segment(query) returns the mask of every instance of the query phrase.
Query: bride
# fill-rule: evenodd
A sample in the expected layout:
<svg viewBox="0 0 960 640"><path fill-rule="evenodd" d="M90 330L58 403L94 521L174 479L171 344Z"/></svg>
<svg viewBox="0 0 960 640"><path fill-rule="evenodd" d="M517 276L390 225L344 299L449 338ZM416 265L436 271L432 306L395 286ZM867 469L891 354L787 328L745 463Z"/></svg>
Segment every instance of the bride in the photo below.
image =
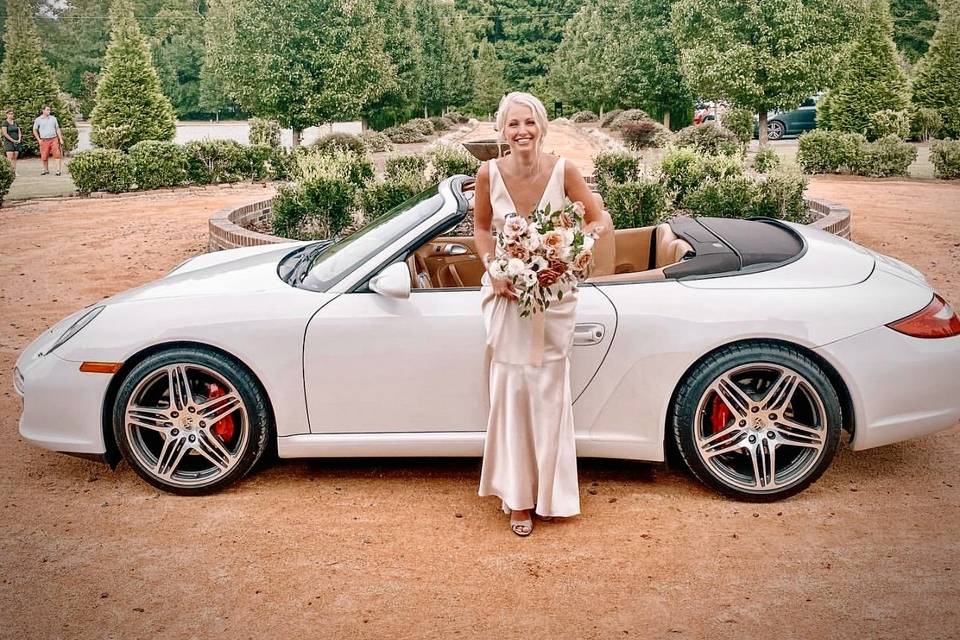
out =
<svg viewBox="0 0 960 640"><path fill-rule="evenodd" d="M510 280L492 278L488 270L482 278L481 297L486 334L490 407L479 490L479 496L499 496L504 511L511 514L511 530L522 537L532 533L531 510L543 518L576 516L580 511L568 356L574 330L577 298L575 289L541 314L521 318ZM501 100L495 120L500 139L509 145L510 154L482 165L477 174L475 194L475 244L486 266L495 253L495 239L490 230L502 231L506 215L516 213L525 217L549 204L555 210L563 207L565 200L584 203L584 232L600 232L601 210L576 166L559 157L542 152L548 125L546 111L540 100L528 93L512 92Z"/></svg>

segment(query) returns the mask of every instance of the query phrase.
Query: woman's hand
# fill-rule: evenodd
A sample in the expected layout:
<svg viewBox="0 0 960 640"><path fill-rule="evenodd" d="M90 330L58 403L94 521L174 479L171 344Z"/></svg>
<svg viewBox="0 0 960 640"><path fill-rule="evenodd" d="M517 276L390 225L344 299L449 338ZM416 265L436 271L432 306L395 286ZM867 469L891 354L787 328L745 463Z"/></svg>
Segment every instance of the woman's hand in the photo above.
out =
<svg viewBox="0 0 960 640"><path fill-rule="evenodd" d="M490 278L491 282L491 286L495 295L515 300L517 299L517 295L510 280L508 279L499 279L491 276Z"/></svg>
<svg viewBox="0 0 960 640"><path fill-rule="evenodd" d="M593 222L582 225L582 233L585 235L593 235L597 237L602 234L605 228L604 225L599 222Z"/></svg>

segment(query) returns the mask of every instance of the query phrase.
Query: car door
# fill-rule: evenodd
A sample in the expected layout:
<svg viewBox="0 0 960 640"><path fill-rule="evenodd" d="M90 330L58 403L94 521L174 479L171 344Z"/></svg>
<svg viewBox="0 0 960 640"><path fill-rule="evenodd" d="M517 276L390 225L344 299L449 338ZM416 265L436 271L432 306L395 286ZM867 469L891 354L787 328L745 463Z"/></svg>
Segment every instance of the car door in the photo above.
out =
<svg viewBox="0 0 960 640"><path fill-rule="evenodd" d="M815 128L816 110L816 103L814 98L807 98L798 109L794 111L791 126L790 124L791 133L802 133Z"/></svg>
<svg viewBox="0 0 960 640"><path fill-rule="evenodd" d="M408 299L389 298L373 292L344 293L317 313L306 328L304 351L304 379L311 433L437 432L485 431L488 406L485 361L485 335L480 306L480 291L476 288L414 290ZM591 285L581 287L577 324L571 356L571 386L575 400L586 388L606 355L615 331L616 318L613 306L604 294Z"/></svg>

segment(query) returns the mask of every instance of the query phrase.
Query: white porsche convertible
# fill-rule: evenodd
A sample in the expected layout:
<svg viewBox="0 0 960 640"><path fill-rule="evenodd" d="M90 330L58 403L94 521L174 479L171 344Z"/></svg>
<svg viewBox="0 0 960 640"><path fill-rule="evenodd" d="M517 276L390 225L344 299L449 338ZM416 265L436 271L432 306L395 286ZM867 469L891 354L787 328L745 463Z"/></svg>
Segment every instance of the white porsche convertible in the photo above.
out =
<svg viewBox="0 0 960 640"><path fill-rule="evenodd" d="M31 343L15 364L15 387L24 398L20 434L40 447L117 462L121 456L149 483L174 493L197 494L220 489L248 474L273 439L280 457L482 456L487 406L479 284L482 268L470 237L447 236L471 212L472 182L459 175L417 196L344 239L253 247L200 255L178 266L163 279L102 301L64 319ZM596 275L581 288L571 367L578 455L660 461L674 450L699 481L729 496L752 501L774 500L799 492L822 475L846 431L853 450L873 447L952 427L960 417L960 320L915 268L824 232L772 219L677 218L658 226L617 230L598 241Z"/></svg>

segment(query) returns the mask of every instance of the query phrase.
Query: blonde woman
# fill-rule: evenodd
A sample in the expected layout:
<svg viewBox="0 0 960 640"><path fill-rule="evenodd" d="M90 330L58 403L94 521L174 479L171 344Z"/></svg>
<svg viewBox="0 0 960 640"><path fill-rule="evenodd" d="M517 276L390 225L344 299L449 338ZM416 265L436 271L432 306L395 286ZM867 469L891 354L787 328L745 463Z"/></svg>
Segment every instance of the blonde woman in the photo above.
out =
<svg viewBox="0 0 960 640"><path fill-rule="evenodd" d="M574 328L577 300L576 290L540 314L522 318L517 307L516 296L508 280L493 278L488 271L482 278L481 297L487 340L490 403L479 495L500 497L503 510L511 515L511 531L522 537L532 533L531 510L543 518L575 516L580 512L577 467L568 356ZM598 231L602 213L577 167L563 158L542 152L548 128L547 113L541 101L529 93L513 92L502 98L495 120L499 138L509 146L510 154L482 165L477 175L475 205L475 240L478 253L486 265L495 252L494 231L501 232L507 215L515 213L526 217L549 203L553 209L563 207L565 199L585 204L585 231Z"/></svg>

